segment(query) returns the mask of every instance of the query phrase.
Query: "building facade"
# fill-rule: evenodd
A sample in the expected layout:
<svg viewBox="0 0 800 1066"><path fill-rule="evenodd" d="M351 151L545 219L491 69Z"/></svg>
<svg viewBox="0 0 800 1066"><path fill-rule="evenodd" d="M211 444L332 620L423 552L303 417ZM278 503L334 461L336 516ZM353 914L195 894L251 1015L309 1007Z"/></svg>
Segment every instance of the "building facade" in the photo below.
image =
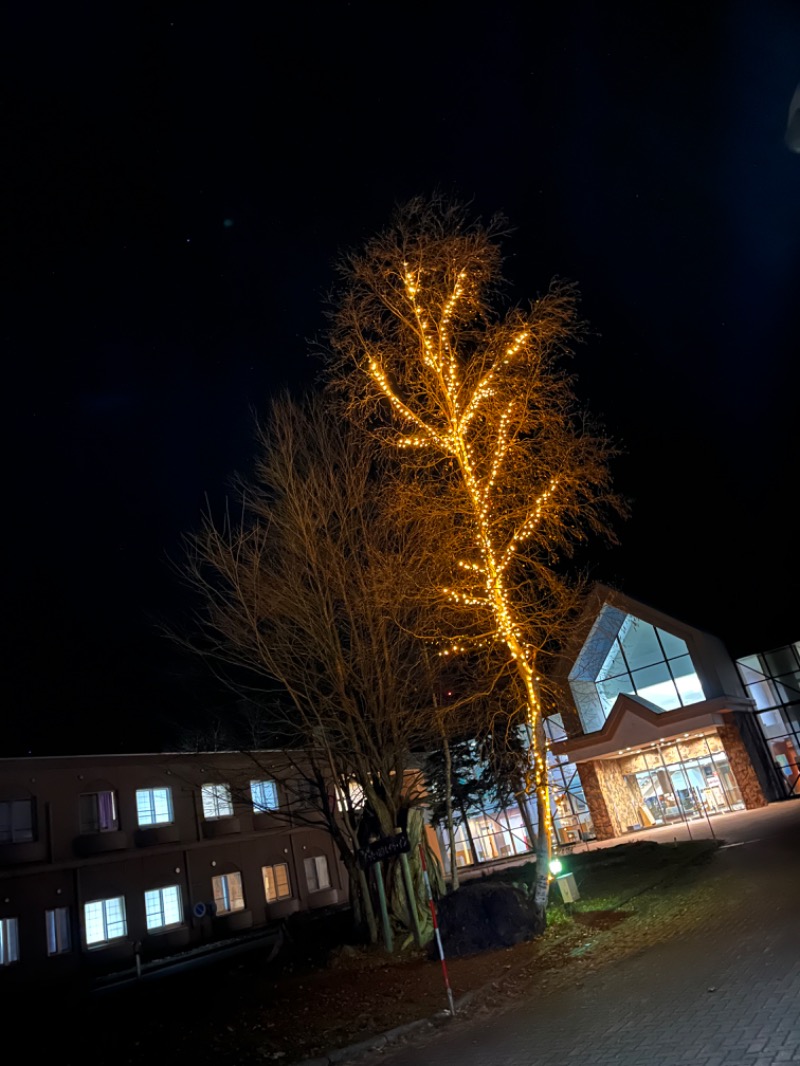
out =
<svg viewBox="0 0 800 1066"><path fill-rule="evenodd" d="M585 840L608 839L661 825L685 823L800 795L800 643L733 662L720 640L599 584L589 598L561 681L565 696L561 711L546 720L554 834L558 845L571 846ZM456 862L461 868L512 859L532 851L537 827L536 805L520 796L511 807L462 811L456 836ZM444 826L437 830L446 870L450 868L449 845Z"/></svg>
<svg viewBox="0 0 800 1066"><path fill-rule="evenodd" d="M800 641L766 653L751 655L736 662L747 696L753 701L759 725L768 747L770 755L778 770L785 795L797 797L800 793Z"/></svg>
<svg viewBox="0 0 800 1066"><path fill-rule="evenodd" d="M562 732L551 748L553 761L576 767L594 837L606 839L658 825L703 819L722 813L759 807L788 795L787 782L797 781L796 731L792 734L790 712L781 717L774 703L759 715L752 688L760 683L764 702L787 693L790 682L796 687L800 676L795 650L793 672L783 658L783 688L772 687L768 695L763 676L745 681L720 640L603 586L596 587L579 628L579 651L572 657L566 682L571 698L551 727ZM768 723L785 731L771 750L765 732ZM795 766L784 773L776 759L779 749L786 767Z"/></svg>
<svg viewBox="0 0 800 1066"><path fill-rule="evenodd" d="M248 754L232 753L0 759L0 971L21 978L63 978L73 973L99 974L133 966L137 956L144 962L270 926L297 911L327 907L347 900L347 874L334 852L332 840L306 800L305 784L281 752Z"/></svg>

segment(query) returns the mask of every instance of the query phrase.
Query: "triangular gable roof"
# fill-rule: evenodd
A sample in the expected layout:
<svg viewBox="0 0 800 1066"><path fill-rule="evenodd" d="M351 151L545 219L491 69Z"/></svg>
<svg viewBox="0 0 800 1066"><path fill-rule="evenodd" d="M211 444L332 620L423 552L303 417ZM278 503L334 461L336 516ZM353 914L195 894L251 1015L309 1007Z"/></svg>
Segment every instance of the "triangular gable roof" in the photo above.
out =
<svg viewBox="0 0 800 1066"><path fill-rule="evenodd" d="M586 642L603 608L609 606L636 617L685 640L698 637L717 642L716 637L706 631L686 623L600 582L595 582L587 594L584 606L574 625L568 645L564 650L558 671L564 682L582 653Z"/></svg>
<svg viewBox="0 0 800 1066"><path fill-rule="evenodd" d="M738 673L722 641L710 633L685 623L625 594L599 582L593 585L587 595L583 610L572 631L568 644L564 648L553 678L568 697L568 704L576 702L575 684L593 684L592 670L595 660L602 654L604 645L614 638L615 615L620 620L629 615L679 639L685 644L707 700L719 697L736 700L744 697L744 689ZM598 721L583 721L584 729L595 729L600 726ZM565 723L573 717L575 710L567 709Z"/></svg>

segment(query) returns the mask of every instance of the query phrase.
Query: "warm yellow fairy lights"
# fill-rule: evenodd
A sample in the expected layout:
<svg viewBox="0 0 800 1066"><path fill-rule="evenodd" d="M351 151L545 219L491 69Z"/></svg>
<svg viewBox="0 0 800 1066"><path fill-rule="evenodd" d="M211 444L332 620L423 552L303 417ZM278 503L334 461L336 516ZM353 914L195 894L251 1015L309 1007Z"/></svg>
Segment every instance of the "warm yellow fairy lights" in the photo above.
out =
<svg viewBox="0 0 800 1066"><path fill-rule="evenodd" d="M507 459L514 446L517 412L524 414L524 401L511 396L501 409L495 410L490 402L499 398L503 371L525 351L532 334L527 330L518 331L499 352L476 384L465 381L451 325L466 288L466 270L459 271L447 298L436 307L440 292L424 290L421 269L414 270L405 261L402 274L404 293L410 307L422 364L433 377L425 400L433 399L438 421L433 425L430 413L423 417L399 397L377 357L368 358L369 373L399 421L414 430L400 434L396 442L401 449L437 447L459 473L475 516L476 546L481 562L458 562L466 580L479 584L481 590L442 588L441 593L453 604L488 611L493 620L494 639L503 642L515 663L526 691L528 723L533 740L526 782L527 791L536 792L546 813L550 811L544 734L533 648L526 645L504 576L522 544L536 533L552 506L559 482L555 478L534 500L521 521L499 543L495 519L503 514L502 485ZM444 656L460 654L475 644L459 641L439 651ZM549 818L545 818L548 843L553 830ZM487 423L493 431L486 435Z"/></svg>

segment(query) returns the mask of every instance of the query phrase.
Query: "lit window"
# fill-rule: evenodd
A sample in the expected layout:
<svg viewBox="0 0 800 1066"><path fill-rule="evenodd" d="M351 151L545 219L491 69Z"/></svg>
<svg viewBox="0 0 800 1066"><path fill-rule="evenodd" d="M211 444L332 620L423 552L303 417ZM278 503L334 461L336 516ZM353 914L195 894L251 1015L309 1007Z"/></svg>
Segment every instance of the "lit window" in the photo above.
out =
<svg viewBox="0 0 800 1066"><path fill-rule="evenodd" d="M179 925L182 923L182 904L180 886L175 885L144 892L145 900L146 922L148 931Z"/></svg>
<svg viewBox="0 0 800 1066"><path fill-rule="evenodd" d="M288 864L275 864L277 865L261 867L264 881L265 896L268 903L286 898L290 898L292 894L289 879Z"/></svg>
<svg viewBox="0 0 800 1066"><path fill-rule="evenodd" d="M0 802L0 843L17 843L33 841L35 839L34 832L34 801L30 798L17 800Z"/></svg>
<svg viewBox="0 0 800 1066"><path fill-rule="evenodd" d="M15 916L11 918L0 919L0 965L8 965L19 960L18 926L18 920Z"/></svg>
<svg viewBox="0 0 800 1066"><path fill-rule="evenodd" d="M154 788L136 790L137 816L139 826L146 826L172 823L173 817L171 794L171 788Z"/></svg>
<svg viewBox="0 0 800 1066"><path fill-rule="evenodd" d="M604 605L569 675L570 685L585 732L600 730L621 693L637 697L659 711L668 711L703 701L705 696L686 643L683 639L609 605Z"/></svg>
<svg viewBox="0 0 800 1066"><path fill-rule="evenodd" d="M305 859L304 864L307 884L310 892L319 891L330 887L330 879L327 858L324 856L318 856Z"/></svg>
<svg viewBox="0 0 800 1066"><path fill-rule="evenodd" d="M71 936L69 908L64 907L45 911L47 951L49 956L67 953L71 950Z"/></svg>
<svg viewBox="0 0 800 1066"><path fill-rule="evenodd" d="M212 880L214 899L217 914L225 914L244 909L245 905L243 894L241 876L238 872L215 876Z"/></svg>
<svg viewBox="0 0 800 1066"><path fill-rule="evenodd" d="M232 816L233 810L230 787L226 784L204 784L202 788L202 801L204 817L209 819Z"/></svg>
<svg viewBox="0 0 800 1066"><path fill-rule="evenodd" d="M103 945L126 936L127 932L127 924L124 897L116 897L89 902L84 905L84 920L87 946Z"/></svg>
<svg viewBox="0 0 800 1066"><path fill-rule="evenodd" d="M355 781L352 780L348 782L348 792L346 797L342 789L338 786L336 788L337 806L339 810L343 812L351 808L356 811L363 809L365 802L365 795L361 786Z"/></svg>
<svg viewBox="0 0 800 1066"><path fill-rule="evenodd" d="M250 782L251 793L254 811L259 812L278 809L279 804L278 799L277 786L274 780L256 780Z"/></svg>
<svg viewBox="0 0 800 1066"><path fill-rule="evenodd" d="M116 801L115 793L109 790L84 794L80 795L80 833L87 834L114 831L118 829Z"/></svg>

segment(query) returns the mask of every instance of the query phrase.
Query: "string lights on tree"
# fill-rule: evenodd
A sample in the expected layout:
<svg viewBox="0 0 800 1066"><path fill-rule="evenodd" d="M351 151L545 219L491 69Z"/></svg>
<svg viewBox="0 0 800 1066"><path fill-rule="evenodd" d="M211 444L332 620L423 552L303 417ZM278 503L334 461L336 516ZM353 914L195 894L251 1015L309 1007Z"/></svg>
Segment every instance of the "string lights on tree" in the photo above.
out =
<svg viewBox="0 0 800 1066"><path fill-rule="evenodd" d="M510 306L497 311L503 284L499 243L501 225L473 222L461 206L417 199L399 211L391 228L342 263L344 286L335 311L332 337L334 382L344 390L350 415L372 428L401 455L408 505L429 510L439 551L452 555L448 581L434 591L439 605L432 628L443 655L490 654L505 660L520 684L531 742L526 787L537 799L539 827L537 903L545 904L552 835L544 723L546 691L539 662L552 654L576 605L575 586L559 571L559 565L590 532L613 539L605 516L622 506L611 490L608 463L614 449L602 433L593 431L578 404L564 362L582 332L574 286L557 282L527 309Z"/></svg>

